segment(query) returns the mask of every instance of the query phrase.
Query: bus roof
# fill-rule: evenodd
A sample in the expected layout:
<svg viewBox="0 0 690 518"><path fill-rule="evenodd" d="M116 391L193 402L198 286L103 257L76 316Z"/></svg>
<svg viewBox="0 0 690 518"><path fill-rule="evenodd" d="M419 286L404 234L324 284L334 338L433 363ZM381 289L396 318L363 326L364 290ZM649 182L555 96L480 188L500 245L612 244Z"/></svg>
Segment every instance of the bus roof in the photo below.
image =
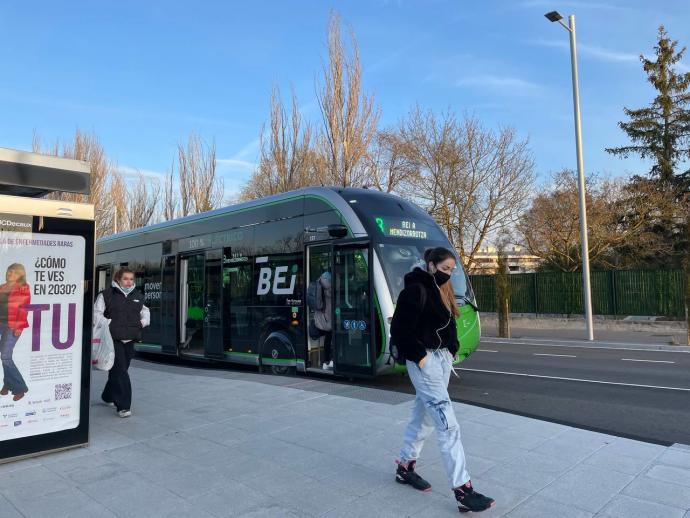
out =
<svg viewBox="0 0 690 518"><path fill-rule="evenodd" d="M322 199L335 208L345 217L354 235L367 235L367 231L360 222L358 217L349 205L338 192L338 188L330 187L308 187L228 206L213 210L167 221L123 232L100 238L97 243L106 243L128 237L151 233L172 227L201 221L208 219L269 205L303 196L314 196ZM347 189L347 191L358 191L369 192L365 189Z"/></svg>

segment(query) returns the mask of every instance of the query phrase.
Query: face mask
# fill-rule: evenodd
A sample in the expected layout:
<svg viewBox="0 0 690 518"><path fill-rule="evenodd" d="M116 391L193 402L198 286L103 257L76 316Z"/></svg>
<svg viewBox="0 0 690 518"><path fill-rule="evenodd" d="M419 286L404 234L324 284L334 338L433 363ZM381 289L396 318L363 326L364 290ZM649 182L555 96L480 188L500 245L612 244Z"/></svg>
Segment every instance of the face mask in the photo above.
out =
<svg viewBox="0 0 690 518"><path fill-rule="evenodd" d="M451 276L448 274L439 270L438 270L432 274L438 286L440 286L444 284L450 280Z"/></svg>
<svg viewBox="0 0 690 518"><path fill-rule="evenodd" d="M120 285L115 281L112 281L112 286L116 288L119 288L125 295L129 295L134 289L135 287L134 283L130 288L126 288Z"/></svg>

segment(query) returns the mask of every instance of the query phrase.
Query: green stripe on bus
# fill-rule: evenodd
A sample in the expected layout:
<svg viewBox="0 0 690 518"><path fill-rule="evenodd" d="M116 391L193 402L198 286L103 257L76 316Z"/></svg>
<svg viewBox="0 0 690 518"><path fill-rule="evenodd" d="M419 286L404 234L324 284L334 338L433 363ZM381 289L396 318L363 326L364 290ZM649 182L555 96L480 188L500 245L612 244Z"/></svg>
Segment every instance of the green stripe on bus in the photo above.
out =
<svg viewBox="0 0 690 518"><path fill-rule="evenodd" d="M135 349L139 349L141 348L148 349L152 349L160 351L162 350L162 346L160 345L144 343L135 343L134 346Z"/></svg>
<svg viewBox="0 0 690 518"><path fill-rule="evenodd" d="M296 360L294 359L279 359L277 358L275 359L271 357L262 357L262 361L265 361L265 363L270 364L276 363L277 364L281 364L296 365Z"/></svg>
<svg viewBox="0 0 690 518"><path fill-rule="evenodd" d="M385 353L386 346L386 342L385 327L383 321L382 313L377 295L374 292L374 299L376 311L378 315L379 319L381 339L382 344L381 351L376 361L382 360Z"/></svg>
<svg viewBox="0 0 690 518"><path fill-rule="evenodd" d="M460 317L456 319L457 335L460 346L458 353L460 363L476 350L479 344L480 338L479 316L477 311L468 304L460 306Z"/></svg>
<svg viewBox="0 0 690 518"><path fill-rule="evenodd" d="M232 357L233 356L245 357L260 358L258 353L231 352L224 352L224 355ZM294 365L296 361L295 359L275 359L271 357L261 357L271 363L280 363Z"/></svg>

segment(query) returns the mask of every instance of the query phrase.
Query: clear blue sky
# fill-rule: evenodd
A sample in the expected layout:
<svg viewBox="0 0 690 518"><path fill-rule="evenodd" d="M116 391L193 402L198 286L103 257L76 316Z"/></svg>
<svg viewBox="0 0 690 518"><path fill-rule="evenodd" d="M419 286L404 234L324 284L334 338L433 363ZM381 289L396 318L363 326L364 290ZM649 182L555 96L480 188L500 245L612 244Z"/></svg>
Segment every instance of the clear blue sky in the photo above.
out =
<svg viewBox="0 0 690 518"><path fill-rule="evenodd" d="M309 118L317 120L314 83L325 57L326 28L332 8L354 29L360 48L366 90L374 93L381 109L381 126L393 124L417 102L423 108L472 112L488 126L511 125L530 140L540 177L564 167L575 168L568 33L542 16L552 9L577 16L579 57L586 170L617 176L639 171L643 166L635 159L626 161L607 155L602 148L627 142L617 126L624 106L640 108L653 98L637 57L641 52L650 55L660 23L682 45L690 45L690 9L687 0L593 0L551 2L539 0L468 1L460 0L256 1L121 1L115 2L3 0L0 5L0 146L29 149L34 130L47 142L70 139L76 127L97 132L107 152L122 167L163 174L173 160L176 145L193 130L217 144L219 164L228 191L237 190L247 178L258 155L258 133L267 116L271 86L275 81L287 95L292 84ZM690 55L681 66L690 71Z"/></svg>

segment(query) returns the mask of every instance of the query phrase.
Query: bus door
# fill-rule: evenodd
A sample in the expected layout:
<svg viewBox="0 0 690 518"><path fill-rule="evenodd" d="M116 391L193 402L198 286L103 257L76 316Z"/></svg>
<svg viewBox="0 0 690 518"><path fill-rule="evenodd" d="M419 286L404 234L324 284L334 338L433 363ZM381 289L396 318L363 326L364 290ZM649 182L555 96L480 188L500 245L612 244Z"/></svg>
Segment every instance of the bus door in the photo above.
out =
<svg viewBox="0 0 690 518"><path fill-rule="evenodd" d="M210 250L206 252L205 261L205 287L203 329L204 355L208 357L223 358L224 354L222 319L223 308L222 303L222 262L223 252L219 248L218 250Z"/></svg>
<svg viewBox="0 0 690 518"><path fill-rule="evenodd" d="M204 302L205 257L203 252L189 255L181 256L180 260L179 291L179 311L178 315L180 332L179 336L178 349L180 354L188 355L203 356L204 343L203 336Z"/></svg>
<svg viewBox="0 0 690 518"><path fill-rule="evenodd" d="M179 324L180 334L178 346L180 354L185 355L219 357L223 355L222 342L222 335L221 266L222 253L219 249L182 256L180 260L179 291Z"/></svg>
<svg viewBox="0 0 690 518"><path fill-rule="evenodd" d="M111 285L111 270L110 266L98 266L96 272L96 284L94 292L96 294L98 294Z"/></svg>
<svg viewBox="0 0 690 518"><path fill-rule="evenodd" d="M347 243L341 241L333 245L333 329L334 373L344 375L374 376L376 369L376 353L373 338L373 300L371 271L372 253L368 242L354 241Z"/></svg>
<svg viewBox="0 0 690 518"><path fill-rule="evenodd" d="M167 354L177 354L178 349L177 332L177 326L171 324L179 319L176 318L177 313L176 309L178 305L177 301L176 274L177 261L175 255L168 255L163 257L162 267L161 300L161 311L160 316L162 324L160 337L161 351Z"/></svg>
<svg viewBox="0 0 690 518"><path fill-rule="evenodd" d="M326 354L325 347L328 346L332 350L332 332L329 339L324 333L319 337L314 337L310 336L309 328L314 326L314 313L316 308L310 306L308 293L310 284L317 283L319 279L324 272L333 272L333 251L330 243L310 245L306 247L306 260L307 268L306 283L307 287L305 291L306 325L307 351L306 358L308 359L307 366L312 368L319 369L326 363ZM330 346L327 340L331 339Z"/></svg>

